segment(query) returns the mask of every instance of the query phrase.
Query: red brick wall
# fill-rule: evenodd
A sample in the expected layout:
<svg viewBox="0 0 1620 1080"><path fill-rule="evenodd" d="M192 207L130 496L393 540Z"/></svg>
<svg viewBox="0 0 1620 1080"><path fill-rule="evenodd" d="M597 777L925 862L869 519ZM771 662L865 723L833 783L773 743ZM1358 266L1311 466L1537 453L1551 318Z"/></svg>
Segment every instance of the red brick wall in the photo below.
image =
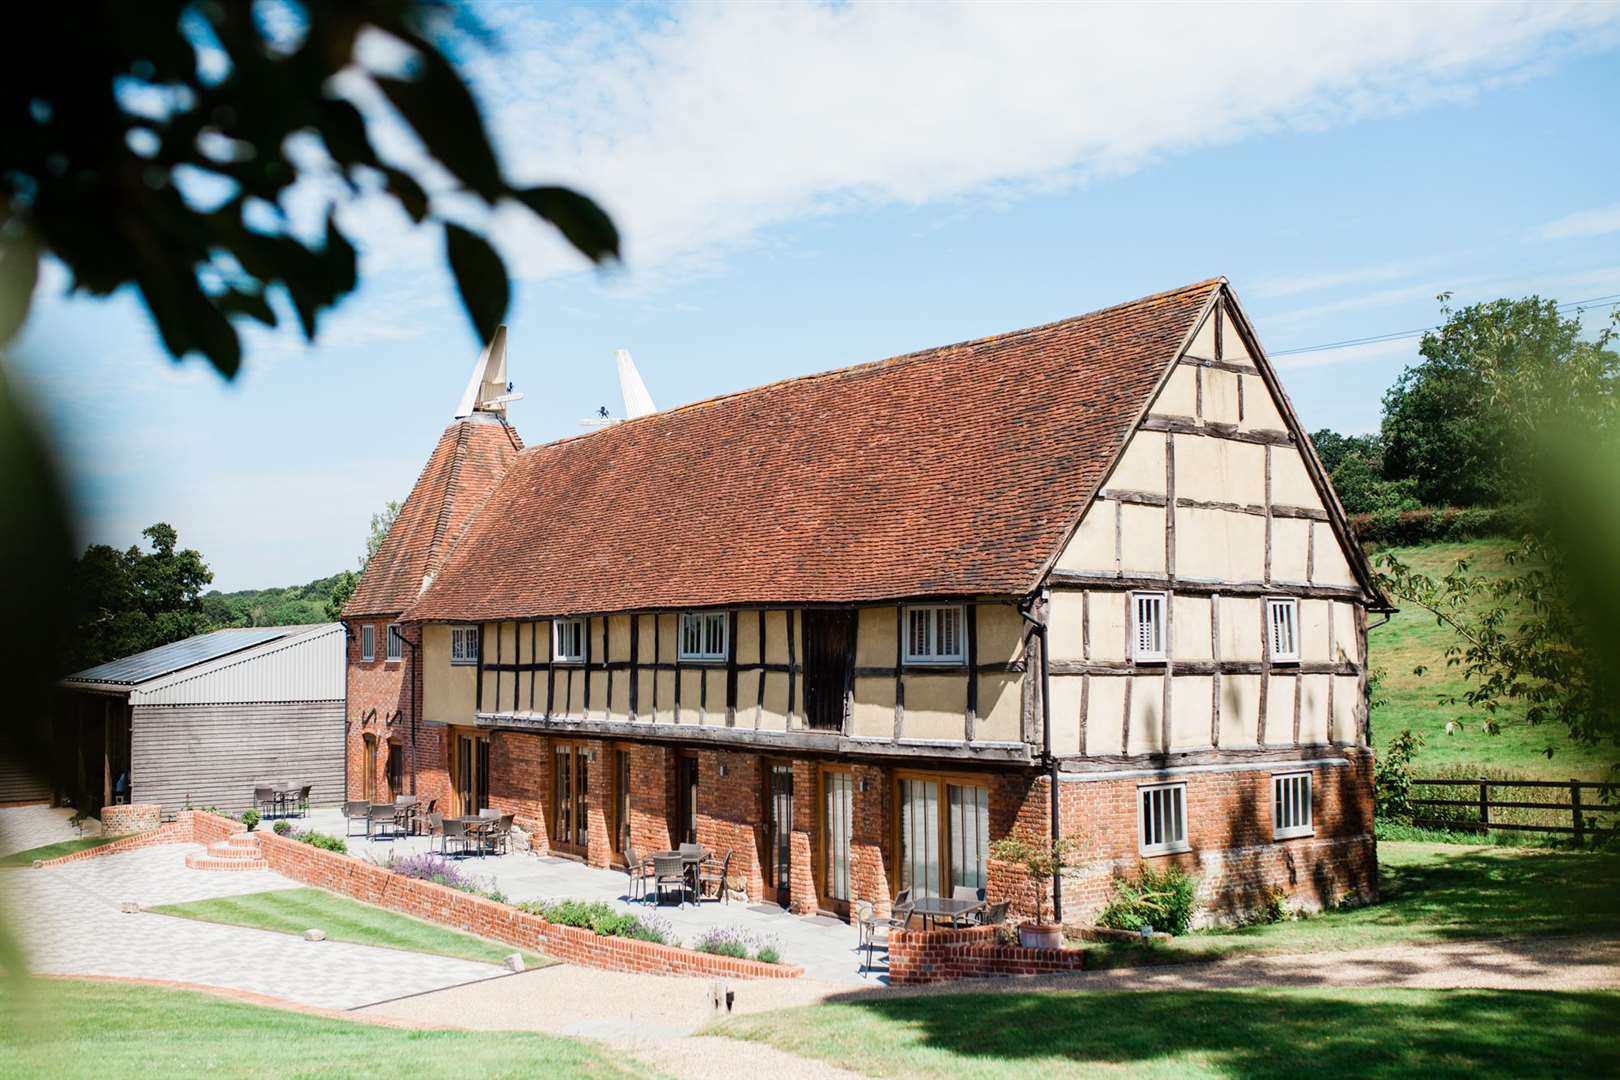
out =
<svg viewBox="0 0 1620 1080"><path fill-rule="evenodd" d="M888 972L890 985L908 985L957 979L1025 975L1056 974L1080 971L1083 967L1083 952L1078 949L1035 949L999 944L996 927L977 927L957 930L919 931L893 931L889 937Z"/></svg>
<svg viewBox="0 0 1620 1080"><path fill-rule="evenodd" d="M549 824L547 812L551 799L551 743L549 738L539 735L498 731L490 734L489 805L493 809L514 815L515 823L530 834L531 849L541 852L549 851Z"/></svg>
<svg viewBox="0 0 1620 1080"><path fill-rule="evenodd" d="M758 754L702 750L698 753L698 842L716 853L718 859L730 854L730 880L744 884L749 899L758 900L763 896L763 875L758 856L764 818L762 760Z"/></svg>
<svg viewBox="0 0 1620 1080"><path fill-rule="evenodd" d="M648 744L637 744L631 747L630 833L632 844L639 854L669 849L673 846L670 828L672 797L672 755L668 747Z"/></svg>
<svg viewBox="0 0 1620 1080"><path fill-rule="evenodd" d="M790 897L789 910L798 914L814 914L820 906L816 887L821 874L814 864L818 841L816 837L817 805L820 798L817 763L800 759L793 762L793 829L790 839Z"/></svg>
<svg viewBox="0 0 1620 1080"><path fill-rule="evenodd" d="M1349 766L1319 766L1312 771L1314 837L1272 840L1271 781L1274 772L1303 771L1295 768L1178 774L1164 779L1187 784L1188 852L1143 858L1138 853L1137 788L1158 779L1136 778L1061 783L1060 794L1064 834L1081 838L1080 867L1067 871L1064 882L1065 922L1085 922L1106 903L1116 874L1131 875L1146 861L1156 866L1177 865L1200 875L1200 901L1206 921L1224 921L1262 906L1271 888L1281 888L1298 907L1317 908L1354 896L1370 901L1377 896L1376 850L1373 835L1371 753L1348 749Z"/></svg>

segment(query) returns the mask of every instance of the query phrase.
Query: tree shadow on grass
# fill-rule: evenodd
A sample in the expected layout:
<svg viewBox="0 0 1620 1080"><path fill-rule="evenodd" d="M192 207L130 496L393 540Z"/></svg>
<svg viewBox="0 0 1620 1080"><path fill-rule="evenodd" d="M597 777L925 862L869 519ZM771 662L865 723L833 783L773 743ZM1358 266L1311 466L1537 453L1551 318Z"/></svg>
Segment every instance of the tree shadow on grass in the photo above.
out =
<svg viewBox="0 0 1620 1080"><path fill-rule="evenodd" d="M1125 1066L1171 1074L1202 1069L1243 1077L1297 1077L1304 1069L1325 1076L1613 1075L1620 1066L1620 1041L1612 1038L1620 1019L1620 995L1492 991L1390 991L1253 991L979 994L854 999L831 1007L818 1023L846 1023L862 1034L863 1060L846 1063L890 1076L929 1070L956 1075L1046 1073L1084 1066ZM770 1014L750 1019L762 1021L758 1036L772 1040Z"/></svg>

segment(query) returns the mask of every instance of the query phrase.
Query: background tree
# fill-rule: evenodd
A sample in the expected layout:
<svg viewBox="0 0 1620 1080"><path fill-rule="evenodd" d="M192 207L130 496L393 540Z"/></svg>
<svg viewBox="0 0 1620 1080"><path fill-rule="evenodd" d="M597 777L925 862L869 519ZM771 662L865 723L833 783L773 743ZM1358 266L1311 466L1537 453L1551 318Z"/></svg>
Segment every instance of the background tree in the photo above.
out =
<svg viewBox="0 0 1620 1080"><path fill-rule="evenodd" d="M201 591L214 576L197 550L178 548L178 534L172 526L159 522L141 532L152 548L149 552L136 545L122 552L103 544L87 547L73 576L78 626L58 675L193 636L210 628L210 620L201 600Z"/></svg>
<svg viewBox="0 0 1620 1080"><path fill-rule="evenodd" d="M129 284L138 289L171 355L199 352L226 378L238 371L242 350L233 319L278 324L278 296L288 301L307 339L315 338L318 316L357 285L357 256L334 211L343 202L366 196L393 200L416 224L438 228L463 302L482 344L506 314L510 288L503 262L474 224L500 203L516 203L554 225L574 247L596 262L617 258L620 238L607 215L589 198L563 187L514 185L503 173L471 93L439 42L475 47L482 35L461 7L433 0L327 0L305 4L224 0L103 1L22 6L8 13L8 31L0 40L0 130L0 346L25 318L42 254L53 254L71 271L72 287L101 297ZM419 139L428 160L411 167L379 156L358 102L377 99ZM295 225L288 196L300 179L300 195L318 201L324 226L313 235Z"/></svg>
<svg viewBox="0 0 1620 1080"><path fill-rule="evenodd" d="M401 503L391 500L384 504L383 510L372 515L365 553L359 560L359 571L343 571L324 607L328 620L337 620L352 594L371 557L375 555L397 517Z"/></svg>
<svg viewBox="0 0 1620 1080"><path fill-rule="evenodd" d="M1321 429L1311 434L1311 439L1347 512L1352 514L1387 513L1418 509L1421 505L1416 495L1416 482L1410 479L1388 480L1384 479L1384 453L1382 436L1378 434L1344 435L1329 429Z"/></svg>

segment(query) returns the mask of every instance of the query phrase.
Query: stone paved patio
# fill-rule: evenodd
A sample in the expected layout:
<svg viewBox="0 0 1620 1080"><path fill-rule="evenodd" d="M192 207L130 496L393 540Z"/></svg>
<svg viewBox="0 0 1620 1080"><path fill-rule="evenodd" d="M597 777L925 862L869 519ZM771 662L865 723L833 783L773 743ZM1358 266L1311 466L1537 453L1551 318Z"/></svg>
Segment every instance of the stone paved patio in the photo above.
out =
<svg viewBox="0 0 1620 1080"><path fill-rule="evenodd" d="M0 810L0 856L86 836L100 836L100 824L95 818L85 818L79 827L69 823L74 811L70 808L39 806L11 807Z"/></svg>
<svg viewBox="0 0 1620 1080"><path fill-rule="evenodd" d="M668 902L656 908L651 902L628 902L626 876L621 872L595 869L573 860L524 853L499 856L455 858L458 865L474 877L489 879L513 901L574 899L606 901L627 912L654 913L670 922L683 943L689 944L709 928L731 926L752 934L776 938L784 962L801 965L810 979L869 986L882 980L878 973L861 976L856 928L835 918L794 916L775 905L709 901L680 907ZM412 854L428 851L430 840L424 836L372 840L357 834L347 838L351 854L381 862L392 852ZM318 809L302 820L294 819L294 825L344 837L346 823L338 809Z"/></svg>
<svg viewBox="0 0 1620 1080"><path fill-rule="evenodd" d="M289 934L206 923L150 913L122 914L119 904L130 899L146 906L297 887L298 883L269 871L207 872L184 867L186 853L203 850L200 845L178 844L152 847L45 868L0 868L0 895L21 935L31 969L42 973L170 980L259 993L307 1005L346 1009L505 975L501 967L459 959L331 941L308 942Z"/></svg>

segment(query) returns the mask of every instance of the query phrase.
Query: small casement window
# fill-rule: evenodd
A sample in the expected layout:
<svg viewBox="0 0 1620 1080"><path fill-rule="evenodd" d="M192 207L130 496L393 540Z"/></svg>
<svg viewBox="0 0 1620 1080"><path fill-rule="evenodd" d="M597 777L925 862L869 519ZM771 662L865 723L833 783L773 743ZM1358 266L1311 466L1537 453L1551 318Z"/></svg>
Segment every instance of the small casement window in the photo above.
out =
<svg viewBox="0 0 1620 1080"><path fill-rule="evenodd" d="M964 661L964 612L962 607L954 605L909 606L906 610L904 659L907 664L958 664Z"/></svg>
<svg viewBox="0 0 1620 1080"><path fill-rule="evenodd" d="M360 655L362 661L369 662L375 660L375 627L370 624L365 624L360 627Z"/></svg>
<svg viewBox="0 0 1620 1080"><path fill-rule="evenodd" d="M1166 658L1165 642L1166 638L1165 618L1166 594L1162 592L1137 592L1132 594L1134 622L1133 656L1136 661L1163 662Z"/></svg>
<svg viewBox="0 0 1620 1080"><path fill-rule="evenodd" d="M1293 598L1268 598L1267 603L1268 639L1272 661L1295 662L1299 661L1297 600Z"/></svg>
<svg viewBox="0 0 1620 1080"><path fill-rule="evenodd" d="M1307 773L1274 775L1272 788L1274 839L1282 839L1313 835L1311 774Z"/></svg>
<svg viewBox="0 0 1620 1080"><path fill-rule="evenodd" d="M453 626L451 630L451 663L459 665L476 664L478 660L479 642L479 628L475 626Z"/></svg>
<svg viewBox="0 0 1620 1080"><path fill-rule="evenodd" d="M582 662L584 658L586 629L584 619L561 619L553 621L553 638L554 660L558 662Z"/></svg>
<svg viewBox="0 0 1620 1080"><path fill-rule="evenodd" d="M1139 787L1140 851L1142 855L1154 855L1188 850L1185 807L1186 783Z"/></svg>
<svg viewBox="0 0 1620 1080"><path fill-rule="evenodd" d="M726 659L728 642L728 619L725 612L682 613L679 646L679 659L694 661L719 661Z"/></svg>
<svg viewBox="0 0 1620 1080"><path fill-rule="evenodd" d="M402 660L403 651L403 634L401 628L396 624L390 624L387 629L387 653L386 658L389 662Z"/></svg>

